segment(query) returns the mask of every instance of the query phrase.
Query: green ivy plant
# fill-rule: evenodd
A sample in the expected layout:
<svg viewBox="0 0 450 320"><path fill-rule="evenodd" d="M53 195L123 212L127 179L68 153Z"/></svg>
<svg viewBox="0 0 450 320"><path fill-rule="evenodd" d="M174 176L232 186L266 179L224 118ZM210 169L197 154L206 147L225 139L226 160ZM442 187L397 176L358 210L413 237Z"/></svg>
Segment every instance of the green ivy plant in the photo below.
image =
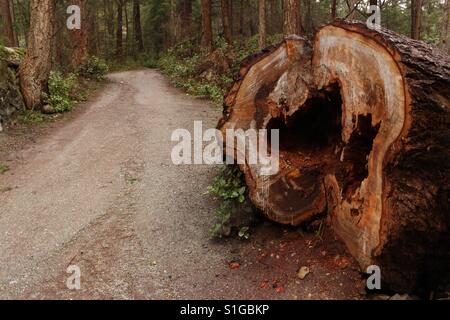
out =
<svg viewBox="0 0 450 320"><path fill-rule="evenodd" d="M59 72L52 71L50 75L48 83L49 93L44 93L44 100L57 112L65 112L71 110L75 101L71 97L71 92L74 87L76 83L76 75L71 74L64 76Z"/></svg>
<svg viewBox="0 0 450 320"><path fill-rule="evenodd" d="M208 188L206 193L214 196L220 200L220 205L216 211L217 219L217 223L212 227L211 232L212 236L216 237L229 236L231 235L233 227L237 227L239 230L238 235L240 238L247 239L249 238L249 226L239 226L240 222L240 216L253 213L253 209L246 197L247 188L245 184L244 178L242 173L237 166L223 166L220 170L219 174L214 178L213 182Z"/></svg>

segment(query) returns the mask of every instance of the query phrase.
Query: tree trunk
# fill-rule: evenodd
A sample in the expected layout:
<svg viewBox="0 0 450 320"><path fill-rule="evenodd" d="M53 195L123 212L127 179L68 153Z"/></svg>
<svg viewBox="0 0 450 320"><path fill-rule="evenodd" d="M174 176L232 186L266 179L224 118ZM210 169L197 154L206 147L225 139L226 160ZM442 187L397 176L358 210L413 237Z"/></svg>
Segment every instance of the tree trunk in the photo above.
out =
<svg viewBox="0 0 450 320"><path fill-rule="evenodd" d="M182 38L185 39L190 38L192 34L192 0L181 0L181 22L183 33Z"/></svg>
<svg viewBox="0 0 450 320"><path fill-rule="evenodd" d="M221 0L221 5L222 21L223 27L224 37L226 41L229 45L233 45L233 41L231 25L230 12L230 0Z"/></svg>
<svg viewBox="0 0 450 320"><path fill-rule="evenodd" d="M124 4L125 20L125 27L126 33L125 42L126 52L128 52L129 41L129 37L130 31L129 25L128 8L128 1L126 0L124 0Z"/></svg>
<svg viewBox="0 0 450 320"><path fill-rule="evenodd" d="M266 0L259 0L259 47L261 51L266 45Z"/></svg>
<svg viewBox="0 0 450 320"><path fill-rule="evenodd" d="M268 218L283 224L300 225L327 214L328 222L359 263L362 270L373 264L380 266L383 284L398 292L431 289L439 279L447 274L450 260L450 185L448 179L450 175L450 128L449 57L431 46L384 29L372 30L362 23L350 23L338 20L320 29L311 42L299 37L289 37L282 43L244 61L241 66L239 80L233 85L225 99L224 116L218 124L225 137L227 129L280 129L278 173L270 176L261 174L261 165L250 164L248 150L238 150L233 145L225 147L225 154L236 159L236 150L246 155L246 161L239 166L244 173L252 201Z"/></svg>
<svg viewBox="0 0 450 320"><path fill-rule="evenodd" d="M70 30L72 49L71 65L73 70L77 70L88 58L88 22L86 0L73 0L73 4L80 6L81 20L81 28L79 29Z"/></svg>
<svg viewBox="0 0 450 320"><path fill-rule="evenodd" d="M445 51L450 52L450 31L449 27L450 9L449 1L445 0L445 1L443 9L443 14L441 22L440 39L440 47L445 50Z"/></svg>
<svg viewBox="0 0 450 320"><path fill-rule="evenodd" d="M336 19L337 15L337 0L332 0L331 5L331 18L332 20Z"/></svg>
<svg viewBox="0 0 450 320"><path fill-rule="evenodd" d="M133 0L133 29L135 45L138 51L141 52L144 50L142 31L141 22L140 4L140 0Z"/></svg>
<svg viewBox="0 0 450 320"><path fill-rule="evenodd" d="M205 49L211 50L213 46L212 30L211 11L211 0L201 0L201 4L202 26L202 34L201 43L202 47L207 48Z"/></svg>
<svg viewBox="0 0 450 320"><path fill-rule="evenodd" d="M116 0L117 2L117 21L116 42L116 55L119 59L123 58L123 0Z"/></svg>
<svg viewBox="0 0 450 320"><path fill-rule="evenodd" d="M421 16L422 6L423 0L411 0L411 38L414 39L419 40L420 38L421 26Z"/></svg>
<svg viewBox="0 0 450 320"><path fill-rule="evenodd" d="M54 29L54 14L55 6L53 0L30 0L30 26L28 34L28 47L22 64L19 72L21 89L27 108L34 109L41 106L41 96L42 92L47 90L48 80L51 68L52 45L52 41Z"/></svg>
<svg viewBox="0 0 450 320"><path fill-rule="evenodd" d="M98 18L98 11L97 6L90 6L87 13L88 17L88 49L88 53L90 53L94 55L98 55L99 51L99 41Z"/></svg>
<svg viewBox="0 0 450 320"><path fill-rule="evenodd" d="M5 45L11 47L16 47L19 45L17 36L14 29L14 21L13 6L10 0L0 0L0 37L4 42Z"/></svg>
<svg viewBox="0 0 450 320"><path fill-rule="evenodd" d="M356 7L359 1L360 0L347 0L347 3L349 7L349 13L347 19L350 20L355 20L357 13Z"/></svg>
<svg viewBox="0 0 450 320"><path fill-rule="evenodd" d="M240 36L243 36L244 34L244 0L240 0L239 15L239 24L238 31Z"/></svg>
<svg viewBox="0 0 450 320"><path fill-rule="evenodd" d="M300 13L299 0L284 0L284 14L283 33L286 35L296 34L300 34Z"/></svg>
<svg viewBox="0 0 450 320"><path fill-rule="evenodd" d="M314 30L314 26L312 14L311 4L311 0L304 0L305 10L306 11L304 17L304 27L303 29L305 30L307 34L311 34Z"/></svg>

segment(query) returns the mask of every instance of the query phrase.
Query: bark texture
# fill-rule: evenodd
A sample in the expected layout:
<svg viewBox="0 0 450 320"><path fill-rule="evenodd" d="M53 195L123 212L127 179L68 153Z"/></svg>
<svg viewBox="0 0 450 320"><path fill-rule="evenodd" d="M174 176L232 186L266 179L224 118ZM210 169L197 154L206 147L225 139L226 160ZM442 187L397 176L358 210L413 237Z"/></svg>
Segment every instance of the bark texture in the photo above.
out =
<svg viewBox="0 0 450 320"><path fill-rule="evenodd" d="M142 29L141 25L140 0L133 0L133 29L135 45L138 51L140 51L140 52L144 50L143 40Z"/></svg>
<svg viewBox="0 0 450 320"><path fill-rule="evenodd" d="M14 23L14 19L13 8L11 0L0 0L0 37L3 40L5 45L9 47L18 47L18 39L13 27Z"/></svg>
<svg viewBox="0 0 450 320"><path fill-rule="evenodd" d="M28 34L27 49L24 59L19 72L21 89L27 108L32 109L38 108L41 104L41 95L43 91L47 91L48 80L51 68L51 64L52 42L53 38L55 5L53 0L30 0L30 26Z"/></svg>
<svg viewBox="0 0 450 320"><path fill-rule="evenodd" d="M300 35L300 7L299 0L284 0L284 12L283 33L286 35Z"/></svg>
<svg viewBox="0 0 450 320"><path fill-rule="evenodd" d="M192 0L182 0L181 3L181 15L182 35L183 39L185 39L189 38L192 34Z"/></svg>
<svg viewBox="0 0 450 320"><path fill-rule="evenodd" d="M117 20L116 41L116 55L119 59L123 57L123 1L125 0L116 0L117 2Z"/></svg>
<svg viewBox="0 0 450 320"><path fill-rule="evenodd" d="M423 0L411 0L411 38L416 40L420 39L421 25L421 15Z"/></svg>
<svg viewBox="0 0 450 320"><path fill-rule="evenodd" d="M259 47L261 51L266 45L266 0L259 0Z"/></svg>
<svg viewBox="0 0 450 320"><path fill-rule="evenodd" d="M211 0L201 0L201 5L202 27L202 34L201 43L202 47L206 48L210 50L213 46L212 30L211 11Z"/></svg>
<svg viewBox="0 0 450 320"><path fill-rule="evenodd" d="M73 70L77 70L88 58L88 29L89 27L86 0L74 0L73 4L80 6L81 22L81 29L75 29L70 31L72 50L71 65Z"/></svg>
<svg viewBox="0 0 450 320"><path fill-rule="evenodd" d="M433 47L384 29L371 30L361 23L338 21L320 28L312 40L296 37L287 37L280 45L269 48L243 62L238 79L226 97L224 115L218 126L224 132L229 128L280 129L280 142L279 173L271 176L262 176L258 165L242 164L252 201L272 220L285 224L298 225L326 215L328 222L359 263L364 272L369 265L375 264L381 267L383 284L397 291L417 291L430 289L445 276L450 266L450 184L448 180L450 176L450 61L447 55ZM225 148L227 156L236 157L234 149Z"/></svg>
<svg viewBox="0 0 450 320"><path fill-rule="evenodd" d="M440 40L440 47L448 53L450 53L450 28L449 24L450 18L450 9L449 0L445 0L443 9L443 13L441 21Z"/></svg>
<svg viewBox="0 0 450 320"><path fill-rule="evenodd" d="M231 1L229 0L221 0L221 8L222 18L223 30L225 39L229 45L233 44L232 28L231 21Z"/></svg>

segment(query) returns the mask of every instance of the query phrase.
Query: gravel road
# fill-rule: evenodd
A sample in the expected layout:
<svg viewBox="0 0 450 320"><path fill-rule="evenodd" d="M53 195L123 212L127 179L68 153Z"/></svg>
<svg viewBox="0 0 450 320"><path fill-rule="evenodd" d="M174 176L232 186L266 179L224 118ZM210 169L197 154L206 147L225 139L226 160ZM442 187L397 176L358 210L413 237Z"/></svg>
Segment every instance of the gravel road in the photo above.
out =
<svg viewBox="0 0 450 320"><path fill-rule="evenodd" d="M360 299L363 292L363 281L353 261L328 230L321 240L316 235L264 222L255 227L249 241L236 239L212 240L209 231L214 222L214 213L217 203L203 194L217 171L217 167L200 165L174 166L169 155L174 143L169 140L173 129L184 128L193 131L194 120L202 120L204 127L214 128L222 111L205 101L194 99L171 87L162 75L153 70L138 70L111 74L108 83L93 99L77 107L84 109L74 119L57 126L35 141L8 155L6 159L10 170L0 176L0 298L49 299L206 299L210 298L277 299ZM68 265L77 265L81 272L81 290L69 290L66 286ZM296 270L305 265L312 271L302 280L298 279Z"/></svg>

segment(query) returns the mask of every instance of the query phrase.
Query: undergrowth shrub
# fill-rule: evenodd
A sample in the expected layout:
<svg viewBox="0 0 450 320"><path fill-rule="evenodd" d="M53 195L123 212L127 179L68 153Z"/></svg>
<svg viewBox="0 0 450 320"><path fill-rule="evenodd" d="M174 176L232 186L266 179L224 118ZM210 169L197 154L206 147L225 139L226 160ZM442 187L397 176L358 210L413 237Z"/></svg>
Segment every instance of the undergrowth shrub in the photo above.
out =
<svg viewBox="0 0 450 320"><path fill-rule="evenodd" d="M246 57L254 53L258 50L258 36L256 35L250 38L238 38L232 47L227 44L225 40L221 37L215 39L214 49L213 53L209 53L201 49L196 40L193 39L185 41L169 49L159 58L156 64L154 60L150 60L149 66L158 68L171 79L172 84L183 89L188 93L196 97L211 99L216 105L222 105L223 100L223 96L233 81L233 76L238 72L241 61ZM283 35L271 35L267 41L269 45L281 41Z"/></svg>
<svg viewBox="0 0 450 320"><path fill-rule="evenodd" d="M208 188L206 194L212 195L220 201L220 204L216 211L217 223L212 227L211 232L212 236L216 237L229 236L233 234L233 231L236 231L239 237L246 239L249 237L249 226L254 217L254 211L253 207L248 200L246 196L247 187L246 187L243 175L237 166L223 166L220 170L219 174L215 177L212 184Z"/></svg>
<svg viewBox="0 0 450 320"><path fill-rule="evenodd" d="M72 90L76 83L76 74L71 74L64 76L59 72L52 71L49 78L48 84L49 90L49 94L44 94L44 100L57 112L65 112L71 110L75 102L76 102L71 95Z"/></svg>
<svg viewBox="0 0 450 320"><path fill-rule="evenodd" d="M108 73L109 69L109 68L106 62L102 59L95 56L91 56L78 70L78 75L89 79L93 79L99 81L104 80L107 73Z"/></svg>

